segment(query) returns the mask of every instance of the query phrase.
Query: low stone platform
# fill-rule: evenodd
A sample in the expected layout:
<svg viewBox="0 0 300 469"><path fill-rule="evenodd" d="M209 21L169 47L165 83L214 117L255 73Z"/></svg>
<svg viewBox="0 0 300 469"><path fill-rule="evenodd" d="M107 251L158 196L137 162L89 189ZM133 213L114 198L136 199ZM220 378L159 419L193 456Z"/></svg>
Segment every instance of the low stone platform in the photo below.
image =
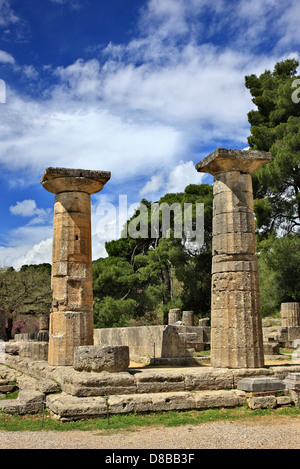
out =
<svg viewBox="0 0 300 469"><path fill-rule="evenodd" d="M64 393L48 396L46 404L53 418L65 421L87 418L104 417L109 413L111 415L115 414L138 413L147 413L163 411L201 410L210 408L231 407L242 406L246 400L244 393L239 391L233 391L223 390L221 391L179 392L171 392L138 394L120 395L110 396L106 401L105 397L92 397L78 398Z"/></svg>
<svg viewBox="0 0 300 469"><path fill-rule="evenodd" d="M2 369L9 370L17 375L17 386L24 391L29 389L42 395L53 418L64 420L70 420L103 416L108 413L150 412L176 410L201 409L216 407L232 407L243 405L249 398L246 391L237 389L237 383L246 378L275 378L282 381L292 374L300 375L300 365L278 365L271 367L251 369L215 369L207 366L168 368L151 367L137 368L129 368L127 372L118 372L114 373L77 371L71 366L51 366L45 361L33 361L23 356L6 354L5 365L0 365L0 379ZM250 403L254 408L269 407L294 404L298 405L297 394L287 389L279 397L275 391L270 399L260 399ZM5 401L0 401L0 406L7 412L10 404ZM33 396L33 402L41 406L40 395ZM15 400L11 404L12 408L18 404ZM28 402L30 396L26 395Z"/></svg>

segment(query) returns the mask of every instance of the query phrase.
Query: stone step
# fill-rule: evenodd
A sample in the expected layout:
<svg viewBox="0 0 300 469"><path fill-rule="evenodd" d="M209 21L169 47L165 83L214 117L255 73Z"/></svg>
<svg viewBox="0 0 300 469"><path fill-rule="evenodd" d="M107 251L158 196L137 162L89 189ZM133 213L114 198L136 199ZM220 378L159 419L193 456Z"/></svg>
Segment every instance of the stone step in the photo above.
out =
<svg viewBox="0 0 300 469"><path fill-rule="evenodd" d="M0 402L0 407L3 413L12 414L24 415L29 414L36 413L42 410L44 394L37 391L32 391L24 390L20 391L17 399L7 399Z"/></svg>
<svg viewBox="0 0 300 469"><path fill-rule="evenodd" d="M46 402L46 406L50 411L52 418L63 421L69 421L81 419L100 417L106 417L108 412L111 414L119 414L153 412L165 411L203 409L223 407L233 407L242 406L245 402L245 396L243 392L222 390L222 391L176 392L151 393L141 394L119 395L109 396L107 403L105 397L77 397L64 393L47 396Z"/></svg>

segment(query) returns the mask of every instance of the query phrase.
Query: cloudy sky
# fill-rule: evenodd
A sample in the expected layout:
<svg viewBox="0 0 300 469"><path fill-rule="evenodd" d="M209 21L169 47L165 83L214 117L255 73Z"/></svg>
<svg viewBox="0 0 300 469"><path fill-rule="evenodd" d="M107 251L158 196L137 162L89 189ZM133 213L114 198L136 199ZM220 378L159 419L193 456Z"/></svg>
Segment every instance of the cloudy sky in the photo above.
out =
<svg viewBox="0 0 300 469"><path fill-rule="evenodd" d="M104 241L117 236L118 230L101 230L105 207L113 207L124 218L124 207L131 213L135 204L143 198L154 201L167 192L180 192L190 183L211 182L210 176L196 173L194 165L217 147L246 149L249 130L247 114L254 106L244 83L245 74L261 74L266 69L273 69L276 62L291 57L299 58L300 0L4 0L0 0L0 194L1 198L0 265L11 265L18 269L23 264L51 262L52 224L54 195L44 190L40 184L40 179L46 167L52 166L107 170L113 175L101 193L92 197L93 259L105 256Z"/></svg>

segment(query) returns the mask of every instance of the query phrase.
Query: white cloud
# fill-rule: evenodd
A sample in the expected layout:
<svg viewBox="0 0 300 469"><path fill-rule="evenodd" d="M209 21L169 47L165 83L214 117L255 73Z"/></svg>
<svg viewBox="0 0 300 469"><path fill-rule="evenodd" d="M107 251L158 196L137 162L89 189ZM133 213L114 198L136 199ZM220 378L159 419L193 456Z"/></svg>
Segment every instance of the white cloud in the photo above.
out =
<svg viewBox="0 0 300 469"><path fill-rule="evenodd" d="M0 0L0 27L5 27L9 25L9 24L13 24L19 21L19 19L15 14L11 7L10 6L10 2L7 0Z"/></svg>
<svg viewBox="0 0 300 469"><path fill-rule="evenodd" d="M200 184L205 176L206 175L198 173L195 169L194 163L191 161L185 162L181 161L178 165L174 167L169 176L167 186L167 192L183 192L185 188L188 184Z"/></svg>
<svg viewBox="0 0 300 469"><path fill-rule="evenodd" d="M32 226L26 225L10 231L9 235L7 237L7 241L4 246L0 246L0 257L2 266L12 266L17 269L26 264L36 264L46 262L51 263L52 243L52 235L53 229L52 225L40 226Z"/></svg>
<svg viewBox="0 0 300 469"><path fill-rule="evenodd" d="M195 169L195 165L193 161L181 161L172 168L169 173L164 174L160 173L153 175L149 181L145 185L140 192L141 196L150 196L151 198L156 200L166 193L174 193L183 192L188 184L201 184L206 174L198 173Z"/></svg>
<svg viewBox="0 0 300 469"><path fill-rule="evenodd" d="M164 185L164 179L163 174L159 173L160 174L154 174L151 178L142 189L140 192L141 196L156 193L162 189Z"/></svg>
<svg viewBox="0 0 300 469"><path fill-rule="evenodd" d="M4 63L11 64L13 65L15 62L15 60L12 55L2 50L0 50L0 63Z"/></svg>
<svg viewBox="0 0 300 469"><path fill-rule="evenodd" d="M64 67L45 66L44 73L54 73L57 84L44 90L44 94L38 99L19 94L10 87L6 105L1 107L0 135L0 165L15 174L11 184L37 184L46 166L82 167L112 171L112 178L109 184L117 188L126 184L133 197L147 196L153 200L167 192L181 192L189 184L200 184L204 175L196 172L193 165L199 161L205 147L237 142L246 148L249 126L247 114L253 107L249 91L245 89L244 76L251 73L260 74L266 69L273 69L276 62L290 56L289 43L297 50L298 39L299 0L288 0L284 3L277 0L238 0L231 2L220 0L149 0L141 11L138 35L127 44L110 44L105 48L96 48L101 57L88 60L79 59ZM30 260L46 259L49 254L50 212L37 206L34 200L28 199L11 206L11 213L31 219L21 230L24 242L23 247L17 232L13 232L9 244L0 250L0 256L18 263ZM34 82L38 77L38 72L32 65L18 66L10 54L0 50L0 62L14 65L14 71L18 71ZM0 0L0 26L20 23L7 0ZM255 48L262 44L268 34L272 35L274 46L265 54L257 54ZM94 231L93 236L95 255L104 252L104 241ZM79 5L76 1L50 0L60 4ZM223 38L223 44L213 42L215 35ZM94 213L96 226L99 216ZM111 237L114 227L109 225Z"/></svg>
<svg viewBox="0 0 300 469"><path fill-rule="evenodd" d="M15 206L10 206L10 212L15 215L20 215L25 217L29 217L33 216L36 209L36 202L33 200L29 199L21 202L17 202Z"/></svg>
<svg viewBox="0 0 300 469"><path fill-rule="evenodd" d="M10 206L9 210L13 215L32 218L28 224L31 225L44 223L49 220L49 216L53 211L50 209L41 209L37 208L36 202L31 199L27 199L20 202L19 200L14 206Z"/></svg>
<svg viewBox="0 0 300 469"><path fill-rule="evenodd" d="M11 99L4 110L6 119L0 123L1 136L0 149L0 163L11 170L30 170L31 178L24 171L24 175L28 182L37 181L47 166L85 167L87 169L98 169L112 171L114 181L123 181L136 175L150 174L148 170L152 171L159 165L167 165L184 150L180 132L166 124L160 125L141 120L136 120L117 115L97 104L81 103L64 98L42 102L26 101L17 96Z"/></svg>
<svg viewBox="0 0 300 469"><path fill-rule="evenodd" d="M51 263L52 257L52 237L44 240L44 239L38 243L33 245L27 252L20 255L14 262L15 268L19 269L23 265L37 264L46 263Z"/></svg>

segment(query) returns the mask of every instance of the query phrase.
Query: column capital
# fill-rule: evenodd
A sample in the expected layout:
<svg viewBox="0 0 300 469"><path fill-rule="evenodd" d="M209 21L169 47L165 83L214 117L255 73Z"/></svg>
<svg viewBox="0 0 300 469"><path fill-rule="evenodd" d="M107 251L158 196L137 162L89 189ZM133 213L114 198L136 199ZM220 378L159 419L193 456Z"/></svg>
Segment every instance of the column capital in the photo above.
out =
<svg viewBox="0 0 300 469"><path fill-rule="evenodd" d="M40 181L43 187L48 191L57 194L63 192L68 192L75 191L88 193L90 195L101 191L104 185L111 178L111 173L107 171L89 170L54 167L48 167L45 171Z"/></svg>
<svg viewBox="0 0 300 469"><path fill-rule="evenodd" d="M271 153L267 152L261 152L249 150L229 149L219 148L210 154L194 166L198 172L203 172L212 174L213 176L219 173L234 171L238 171L250 174L271 161Z"/></svg>

